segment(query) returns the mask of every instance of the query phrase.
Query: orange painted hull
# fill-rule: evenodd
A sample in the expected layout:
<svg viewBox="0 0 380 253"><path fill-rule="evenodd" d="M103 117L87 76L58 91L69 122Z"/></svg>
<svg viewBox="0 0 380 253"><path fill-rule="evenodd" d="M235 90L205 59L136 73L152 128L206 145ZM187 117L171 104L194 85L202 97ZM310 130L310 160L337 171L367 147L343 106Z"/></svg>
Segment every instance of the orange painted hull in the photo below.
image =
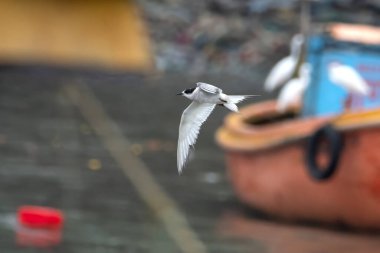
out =
<svg viewBox="0 0 380 253"><path fill-rule="evenodd" d="M353 227L379 229L380 225L380 121L377 127L375 118L364 127L353 126L352 118L360 117L360 112L354 117L350 115L342 120L334 118L304 119L291 120L260 126L248 126L242 119L258 116L259 114L274 113L274 101L246 107L240 116L233 115L227 118L225 125L217 132L217 141L226 151L226 159L229 176L238 197L244 202L271 215L292 220L305 220L328 223L345 224ZM333 122L337 129L343 130L344 146L338 167L333 177L325 181L316 181L309 175L305 163L305 138L321 126L329 122ZM265 143L263 136L269 140Z"/></svg>

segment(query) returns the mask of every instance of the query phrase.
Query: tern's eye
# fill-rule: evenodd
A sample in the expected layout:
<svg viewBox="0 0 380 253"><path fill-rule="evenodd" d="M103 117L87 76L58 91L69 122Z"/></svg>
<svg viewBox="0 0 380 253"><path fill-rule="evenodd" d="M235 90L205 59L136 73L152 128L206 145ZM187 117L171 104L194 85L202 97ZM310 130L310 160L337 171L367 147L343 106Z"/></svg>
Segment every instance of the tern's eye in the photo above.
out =
<svg viewBox="0 0 380 253"><path fill-rule="evenodd" d="M186 89L184 92L184 93L189 94L191 94L195 89L196 88L192 88L190 89Z"/></svg>

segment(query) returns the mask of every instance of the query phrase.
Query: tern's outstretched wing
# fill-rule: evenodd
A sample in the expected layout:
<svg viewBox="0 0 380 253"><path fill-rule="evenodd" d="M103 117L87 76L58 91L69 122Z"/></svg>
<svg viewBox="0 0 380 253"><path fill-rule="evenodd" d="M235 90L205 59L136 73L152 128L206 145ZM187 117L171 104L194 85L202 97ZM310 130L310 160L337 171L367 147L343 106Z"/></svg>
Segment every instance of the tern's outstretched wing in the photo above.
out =
<svg viewBox="0 0 380 253"><path fill-rule="evenodd" d="M206 83L198 82L197 84L197 88L198 87L202 90L208 93L215 94L221 93L222 91L221 89L217 87Z"/></svg>
<svg viewBox="0 0 380 253"><path fill-rule="evenodd" d="M192 102L184 111L182 115L180 124L179 129L179 134L177 152L177 164L179 173L181 173L183 167L187 158L190 146L195 144L201 126L211 113L216 105L214 104Z"/></svg>

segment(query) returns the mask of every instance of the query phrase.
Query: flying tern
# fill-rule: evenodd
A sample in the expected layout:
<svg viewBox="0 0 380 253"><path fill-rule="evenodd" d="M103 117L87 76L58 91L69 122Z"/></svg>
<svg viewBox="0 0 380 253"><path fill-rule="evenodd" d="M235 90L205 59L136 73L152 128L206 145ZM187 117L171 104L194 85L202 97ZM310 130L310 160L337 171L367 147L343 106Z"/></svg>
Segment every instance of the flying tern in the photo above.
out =
<svg viewBox="0 0 380 253"><path fill-rule="evenodd" d="M238 112L238 108L236 104L249 97L255 96L257 95L227 95L223 93L222 89L206 83L198 82L194 88L187 89L178 94L192 100L192 103L186 108L182 114L179 129L179 134L177 152L177 162L178 172L181 173L189 153L190 146L194 145L197 139L201 126L209 116L217 104L218 105L223 106L234 112Z"/></svg>

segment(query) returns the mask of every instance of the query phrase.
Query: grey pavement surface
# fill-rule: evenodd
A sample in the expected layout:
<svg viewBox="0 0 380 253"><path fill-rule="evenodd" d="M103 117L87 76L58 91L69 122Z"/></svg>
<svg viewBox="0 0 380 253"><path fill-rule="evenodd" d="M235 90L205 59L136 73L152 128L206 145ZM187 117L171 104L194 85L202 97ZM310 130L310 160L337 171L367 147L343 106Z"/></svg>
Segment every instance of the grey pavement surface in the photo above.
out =
<svg viewBox="0 0 380 253"><path fill-rule="evenodd" d="M194 158L188 165L183 176L178 176L176 166L176 146L177 130L181 112L190 102L174 95L186 87L192 86L195 80L186 80L182 77L160 78L148 78L125 74L105 75L75 73L40 67L4 67L0 72L0 113L2 120L0 126L0 201L0 246L1 252L39 252L44 250L17 246L16 239L15 213L18 207L26 204L50 206L62 209L66 217L63 240L59 246L46 250L56 252L178 252L178 248L170 239L160 223L142 201L95 134L92 128L63 92L63 87L72 84L86 84L93 90L110 116L123 130L138 155L147 165L157 180L178 203L194 228L200 231L200 239L208 241L211 252L248 252L250 242L226 241L215 233L215 226L221 213L236 206L236 201L225 177L223 154L215 144L213 134L227 112L219 108L202 130ZM91 170L88 165L90 158L101 161L101 169ZM249 92L249 87L242 88L231 84L230 92Z"/></svg>
<svg viewBox="0 0 380 253"><path fill-rule="evenodd" d="M181 251L162 223L144 201L105 147L102 141L64 91L67 85L85 85L91 89L109 116L122 129L124 137L131 143L131 152L145 163L155 179L163 188L189 222L191 228L206 246L207 252L334 252L347 248L346 243L355 244L349 249L378 249L380 239L375 235L366 235L314 228L309 231L301 226L260 219L261 215L246 210L235 197L225 171L223 152L214 142L214 131L222 124L224 116L228 113L224 108L217 108L203 127L193 157L181 176L177 175L176 162L177 129L181 113L190 101L174 95L198 81L188 76L143 77L130 74L100 74L95 72L59 70L45 67L21 67L3 66L0 70L0 222L0 252L18 253L29 252L108 252L145 252L168 253ZM45 248L20 245L17 238L20 232L15 220L15 215L18 207L27 204L49 206L62 209L66 217L62 242L56 246ZM213 78L205 76L200 80L216 84L230 94L260 94L263 90L252 80L240 80L235 77L218 76ZM324 245L331 234L340 238L337 246L333 244L330 251L314 248L298 251L293 251L282 238L290 230L299 234L295 239L310 241L313 236L327 233L327 237L315 237L319 245ZM94 158L98 166L91 165ZM264 96L255 101L264 100Z"/></svg>

